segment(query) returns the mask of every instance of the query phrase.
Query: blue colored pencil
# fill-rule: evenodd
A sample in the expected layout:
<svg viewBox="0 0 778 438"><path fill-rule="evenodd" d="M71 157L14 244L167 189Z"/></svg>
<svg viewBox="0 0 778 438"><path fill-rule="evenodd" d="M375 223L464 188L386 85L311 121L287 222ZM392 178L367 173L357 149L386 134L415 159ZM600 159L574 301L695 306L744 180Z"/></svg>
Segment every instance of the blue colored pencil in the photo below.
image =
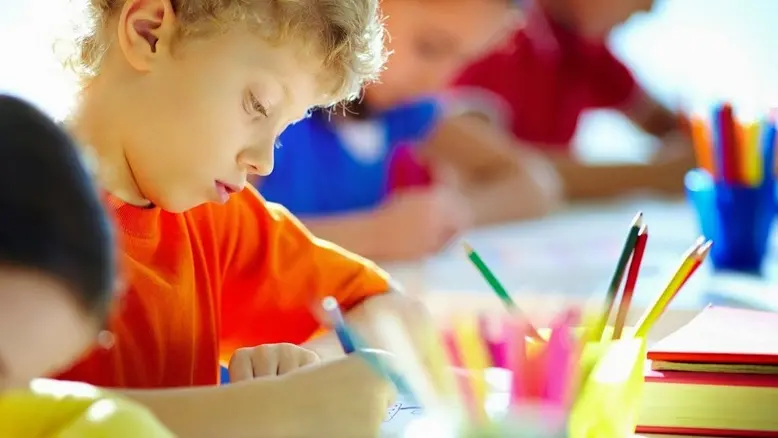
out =
<svg viewBox="0 0 778 438"><path fill-rule="evenodd" d="M337 300L333 297L330 296L323 299L322 306L325 311L342 346L345 354L351 354L356 350L352 339L346 327L345 321L339 307Z"/></svg>
<svg viewBox="0 0 778 438"><path fill-rule="evenodd" d="M346 324L336 299L333 297L327 297L322 300L322 305L330 321L334 328L337 337L343 349L346 354L355 354L364 359L371 368L382 377L390 381L395 387L398 393L402 394L408 398L413 398L413 392L410 386L402 376L392 371L377 354L368 347L367 343L359 337L359 335Z"/></svg>
<svg viewBox="0 0 778 438"><path fill-rule="evenodd" d="M360 338L358 334L346 326L345 329L356 347L355 353L361 357L378 373L383 377L392 382L398 393L402 394L408 398L413 398L413 391L403 376L393 371L389 367L375 350L368 348L366 343Z"/></svg>
<svg viewBox="0 0 778 438"><path fill-rule="evenodd" d="M760 139L763 157L763 173L764 183L769 186L771 186L775 178L775 165L776 131L776 124L778 124L778 120L771 118L767 118L763 123Z"/></svg>

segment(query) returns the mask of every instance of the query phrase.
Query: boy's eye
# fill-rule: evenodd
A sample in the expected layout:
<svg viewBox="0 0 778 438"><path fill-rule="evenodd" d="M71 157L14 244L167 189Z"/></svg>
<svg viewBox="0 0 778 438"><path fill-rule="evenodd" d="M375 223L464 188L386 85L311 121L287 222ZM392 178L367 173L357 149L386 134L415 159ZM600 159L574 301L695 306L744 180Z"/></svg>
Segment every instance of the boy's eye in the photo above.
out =
<svg viewBox="0 0 778 438"><path fill-rule="evenodd" d="M266 108L256 97L253 92L249 91L244 102L244 108L249 115L260 114L265 117L268 117L268 113Z"/></svg>

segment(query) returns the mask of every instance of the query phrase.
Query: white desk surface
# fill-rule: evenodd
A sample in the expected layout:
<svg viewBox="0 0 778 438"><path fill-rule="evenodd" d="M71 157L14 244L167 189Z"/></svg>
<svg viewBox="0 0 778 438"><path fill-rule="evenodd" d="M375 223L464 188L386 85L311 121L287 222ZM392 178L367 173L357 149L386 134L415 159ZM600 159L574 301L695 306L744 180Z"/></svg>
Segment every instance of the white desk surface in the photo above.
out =
<svg viewBox="0 0 778 438"><path fill-rule="evenodd" d="M684 201L653 198L633 198L600 205L573 206L544 219L476 230L465 237L505 285L523 310L537 319L538 324L564 304L603 298L631 221L637 211L642 211L649 230L648 242L630 316L632 321L651 302L680 262L683 253L698 237L697 223L693 212ZM498 309L501 305L464 253L459 241L440 254L419 262L390 264L384 266L411 293L422 297L435 315L445 315L465 311ZM706 262L683 289L651 336L661 337L687 321L707 304L730 304L747 307L757 306L778 309L778 274L778 259L768 254L765 278L759 278L741 275L714 274ZM778 244L778 233L774 233L771 245L772 253Z"/></svg>

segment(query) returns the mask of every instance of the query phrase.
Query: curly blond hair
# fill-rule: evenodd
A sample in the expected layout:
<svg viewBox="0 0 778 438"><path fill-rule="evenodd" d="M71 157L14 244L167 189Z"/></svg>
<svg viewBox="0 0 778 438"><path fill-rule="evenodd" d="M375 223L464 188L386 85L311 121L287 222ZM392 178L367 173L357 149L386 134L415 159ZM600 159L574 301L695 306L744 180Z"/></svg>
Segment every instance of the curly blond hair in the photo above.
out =
<svg viewBox="0 0 778 438"><path fill-rule="evenodd" d="M378 0L170 0L179 26L176 40L206 36L225 32L236 25L244 24L274 45L289 42L315 43L314 48L321 57L325 69L333 79L330 94L333 102L354 98L365 83L375 80L382 69L387 56L384 46L384 29L378 6ZM66 62L85 83L98 74L102 60L113 40L109 22L120 13L126 0L86 0L85 21L79 26L81 30L75 41L74 52Z"/></svg>

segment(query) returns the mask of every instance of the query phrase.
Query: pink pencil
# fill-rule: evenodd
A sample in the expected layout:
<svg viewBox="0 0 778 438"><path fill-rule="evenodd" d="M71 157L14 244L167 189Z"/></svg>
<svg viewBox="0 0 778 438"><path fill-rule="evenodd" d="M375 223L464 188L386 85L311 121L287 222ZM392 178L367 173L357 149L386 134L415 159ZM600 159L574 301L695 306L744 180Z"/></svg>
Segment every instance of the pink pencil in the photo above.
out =
<svg viewBox="0 0 778 438"><path fill-rule="evenodd" d="M504 324L505 342L506 349L505 354L508 369L511 371L511 383L510 406L514 408L521 405L528 396L525 377L527 361L527 352L526 337L528 330L525 322L521 320L511 318L506 320Z"/></svg>
<svg viewBox="0 0 778 438"><path fill-rule="evenodd" d="M479 314L478 321L479 331L486 347L488 351L489 357L493 367L500 368L507 368L507 356L505 355L506 347L505 333L496 334L494 327L486 314ZM499 329L504 330L504 324L500 323Z"/></svg>
<svg viewBox="0 0 778 438"><path fill-rule="evenodd" d="M547 345L546 362L547 372L545 390L545 399L556 405L566 405L571 394L570 387L572 383L572 373L576 358L576 344L572 328L580 321L580 314L573 308L562 314L558 321L554 324L550 338Z"/></svg>

